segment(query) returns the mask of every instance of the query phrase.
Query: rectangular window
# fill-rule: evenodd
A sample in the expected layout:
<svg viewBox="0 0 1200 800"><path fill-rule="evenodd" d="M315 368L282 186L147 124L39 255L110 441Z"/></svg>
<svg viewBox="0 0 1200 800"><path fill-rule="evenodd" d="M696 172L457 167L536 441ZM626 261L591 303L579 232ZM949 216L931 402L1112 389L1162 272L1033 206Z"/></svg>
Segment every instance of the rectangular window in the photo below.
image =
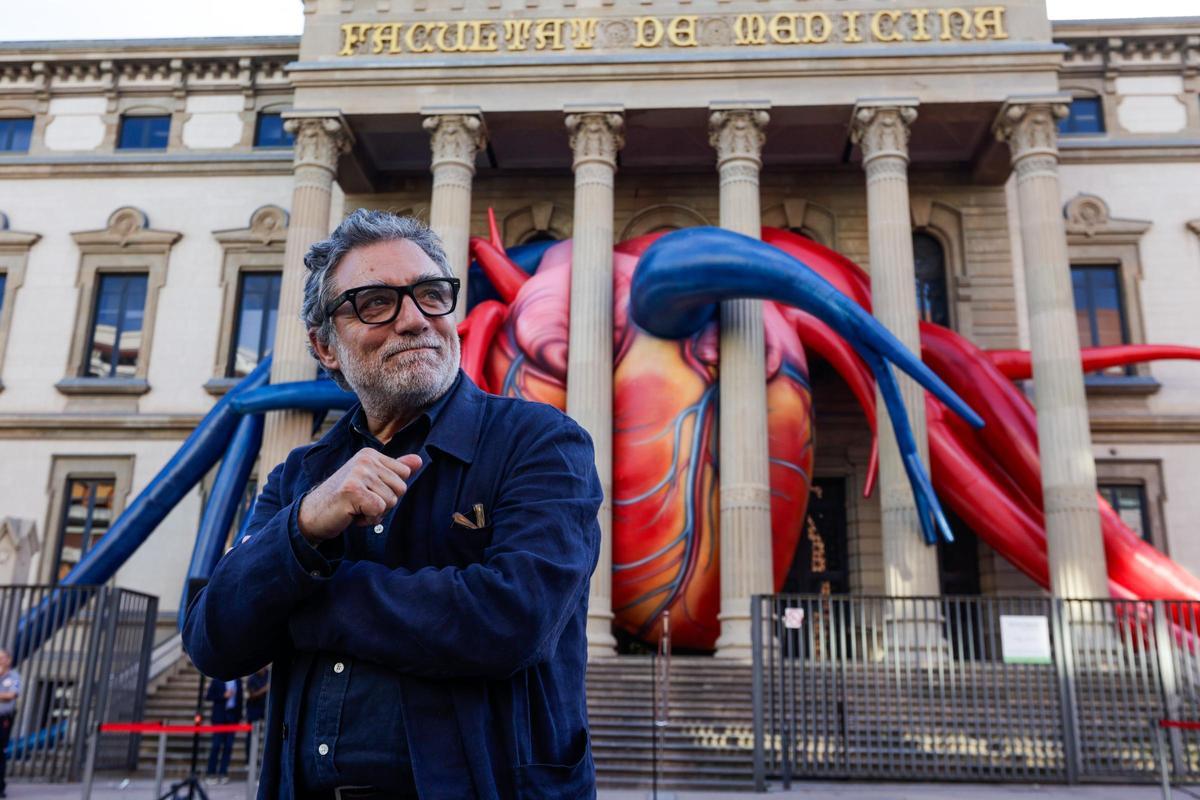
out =
<svg viewBox="0 0 1200 800"><path fill-rule="evenodd" d="M22 153L29 151L34 118L7 118L0 120L0 152L9 152Z"/></svg>
<svg viewBox="0 0 1200 800"><path fill-rule="evenodd" d="M278 309L281 279L281 272L244 272L240 275L234 333L232 340L232 350L228 364L227 377L245 377L272 351Z"/></svg>
<svg viewBox="0 0 1200 800"><path fill-rule="evenodd" d="M1102 100L1098 97L1075 98L1070 104L1068 116L1058 122L1058 131L1060 135L1088 134L1105 133Z"/></svg>
<svg viewBox="0 0 1200 800"><path fill-rule="evenodd" d="M7 272L0 272L0 312L3 312L3 303L5 295L7 280Z"/></svg>
<svg viewBox="0 0 1200 800"><path fill-rule="evenodd" d="M61 581L94 545L112 523L115 493L115 477L82 478L68 477L65 494L65 506L60 527L58 548L53 576L56 582Z"/></svg>
<svg viewBox="0 0 1200 800"><path fill-rule="evenodd" d="M1100 484L1099 492L1120 517L1125 524L1147 542L1152 542L1146 498L1145 487L1139 484Z"/></svg>
<svg viewBox="0 0 1200 800"><path fill-rule="evenodd" d="M142 149L165 150L168 145L171 117L167 115L149 115L145 116L122 116L117 149Z"/></svg>
<svg viewBox="0 0 1200 800"><path fill-rule="evenodd" d="M88 377L111 378L136 378L138 358L141 346L148 276L144 273L113 273L100 275L98 285L83 375Z"/></svg>
<svg viewBox="0 0 1200 800"><path fill-rule="evenodd" d="M260 112L257 117L255 133L254 146L263 148L276 147L291 147L294 142L294 137L284 129L284 120L279 112Z"/></svg>
<svg viewBox="0 0 1200 800"><path fill-rule="evenodd" d="M1081 347L1120 345L1128 342L1128 330L1121 293L1119 266L1072 266L1071 270L1078 332ZM1100 374L1120 376L1132 373L1129 367L1111 367Z"/></svg>

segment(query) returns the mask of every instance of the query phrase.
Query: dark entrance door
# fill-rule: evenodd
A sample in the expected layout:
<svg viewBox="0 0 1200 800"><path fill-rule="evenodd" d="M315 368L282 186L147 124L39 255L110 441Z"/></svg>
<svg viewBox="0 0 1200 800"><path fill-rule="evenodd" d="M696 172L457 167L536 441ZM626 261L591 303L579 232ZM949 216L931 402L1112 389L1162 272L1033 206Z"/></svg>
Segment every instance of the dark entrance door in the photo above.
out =
<svg viewBox="0 0 1200 800"><path fill-rule="evenodd" d="M818 478L812 482L805 528L783 588L785 593L813 594L843 594L849 592L847 546L846 482L844 478Z"/></svg>

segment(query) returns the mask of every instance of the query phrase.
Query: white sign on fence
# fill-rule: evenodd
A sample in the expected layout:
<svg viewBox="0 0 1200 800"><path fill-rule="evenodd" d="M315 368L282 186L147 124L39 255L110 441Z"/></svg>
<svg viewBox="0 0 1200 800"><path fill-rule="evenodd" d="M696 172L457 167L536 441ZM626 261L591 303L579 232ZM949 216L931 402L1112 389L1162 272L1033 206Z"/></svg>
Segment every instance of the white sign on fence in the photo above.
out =
<svg viewBox="0 0 1200 800"><path fill-rule="evenodd" d="M784 609L784 627L790 629L800 629L803 624L805 613L803 608L795 607L789 607Z"/></svg>
<svg viewBox="0 0 1200 800"><path fill-rule="evenodd" d="M1000 615L1000 626L1002 657L1004 663L1037 664L1052 664L1052 655L1048 622L1048 618L1044 616Z"/></svg>

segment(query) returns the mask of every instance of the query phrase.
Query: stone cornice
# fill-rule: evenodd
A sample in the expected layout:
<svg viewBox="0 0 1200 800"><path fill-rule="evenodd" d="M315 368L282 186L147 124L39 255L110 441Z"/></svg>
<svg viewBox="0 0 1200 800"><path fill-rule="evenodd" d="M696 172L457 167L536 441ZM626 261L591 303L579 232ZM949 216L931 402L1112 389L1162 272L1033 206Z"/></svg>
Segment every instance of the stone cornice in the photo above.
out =
<svg viewBox="0 0 1200 800"><path fill-rule="evenodd" d="M114 440L137 439L183 439L192 432L202 419L203 414L94 414L72 413L0 413L0 439L97 439Z"/></svg>
<svg viewBox="0 0 1200 800"><path fill-rule="evenodd" d="M71 233L73 239L82 252L88 253L103 252L166 252L183 234L176 232L150 229L147 214L136 208L128 206L117 209L108 217L106 229Z"/></svg>
<svg viewBox="0 0 1200 800"><path fill-rule="evenodd" d="M1107 204L1101 197L1081 193L1069 200L1064 207L1064 215L1066 219L1066 231L1069 237L1098 240L1110 243L1135 243L1152 225L1150 221L1112 218Z"/></svg>
<svg viewBox="0 0 1200 800"><path fill-rule="evenodd" d="M214 238L228 249L281 249L285 246L289 216L286 210L274 205L265 205L254 211L247 228L218 230L213 232Z"/></svg>
<svg viewBox="0 0 1200 800"><path fill-rule="evenodd" d="M0 210L0 253L15 253L22 254L26 252L41 238L41 234L13 231L9 229L9 218Z"/></svg>
<svg viewBox="0 0 1200 800"><path fill-rule="evenodd" d="M290 175L292 171L293 153L290 148L268 153L222 154L160 154L141 153L133 155L84 153L60 156L0 156L0 179L61 178L84 177L150 177L186 176L197 177L279 175Z"/></svg>

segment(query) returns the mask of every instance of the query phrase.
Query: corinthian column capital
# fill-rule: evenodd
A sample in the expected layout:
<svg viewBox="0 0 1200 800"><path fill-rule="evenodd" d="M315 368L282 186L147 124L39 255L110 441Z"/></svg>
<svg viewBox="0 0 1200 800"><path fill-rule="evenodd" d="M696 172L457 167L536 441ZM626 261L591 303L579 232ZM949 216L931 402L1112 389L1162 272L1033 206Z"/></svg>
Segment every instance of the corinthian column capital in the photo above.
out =
<svg viewBox="0 0 1200 800"><path fill-rule="evenodd" d="M722 167L728 162L737 160L753 162L757 166L761 166L761 151L765 141L765 128L769 121L769 114L764 108L714 108L709 114L709 142L717 151L718 168Z"/></svg>
<svg viewBox="0 0 1200 800"><path fill-rule="evenodd" d="M578 169L582 164L596 162L615 169L617 152L624 146L624 115L617 111L603 111L597 110L568 113L564 119L569 135L569 140L573 155L573 168Z"/></svg>
<svg viewBox="0 0 1200 800"><path fill-rule="evenodd" d="M917 117L916 101L908 100L857 103L852 115L850 130L851 141L862 148L864 166L878 158L887 156L908 160L908 145L912 123Z"/></svg>
<svg viewBox="0 0 1200 800"><path fill-rule="evenodd" d="M1054 96L1046 98L1010 99L1002 108L993 126L996 138L1009 144L1013 164L1019 168L1022 161L1032 156L1048 157L1057 161L1058 154L1057 139L1057 121L1067 116L1069 109L1069 96Z"/></svg>
<svg viewBox="0 0 1200 800"><path fill-rule="evenodd" d="M339 114L325 114L285 116L284 129L294 137L294 167L312 166L324 169L331 173L335 172L339 156L349 151L353 141L348 127Z"/></svg>
<svg viewBox="0 0 1200 800"><path fill-rule="evenodd" d="M423 128L431 134L432 167L436 168L445 164L457 164L474 172L475 154L486 145L486 131L482 117L477 113L440 113L425 117Z"/></svg>

